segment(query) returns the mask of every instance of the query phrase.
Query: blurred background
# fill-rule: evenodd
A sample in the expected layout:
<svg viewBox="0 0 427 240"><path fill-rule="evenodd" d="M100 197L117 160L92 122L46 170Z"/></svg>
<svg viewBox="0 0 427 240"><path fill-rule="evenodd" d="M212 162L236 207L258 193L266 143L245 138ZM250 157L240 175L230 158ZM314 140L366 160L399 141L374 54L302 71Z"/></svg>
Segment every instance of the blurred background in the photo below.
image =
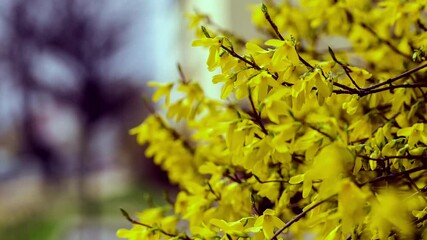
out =
<svg viewBox="0 0 427 240"><path fill-rule="evenodd" d="M0 239L14 240L27 239L49 239L80 240L116 239L115 232L118 228L131 226L120 214L119 207L133 213L151 205L158 205L164 202L163 192L174 192L173 186L168 186L166 176L143 155L143 147L137 146L133 137L128 135L128 130L142 122L149 111L142 98L150 99L152 90L146 88L146 81L170 82L178 79L177 63L181 64L187 76L200 81L209 95L214 95L218 88L211 85L210 75L205 66L206 50L190 48L194 34L186 29L187 23L183 13L197 11L208 13L216 23L245 37L254 37L255 31L251 26L248 5L257 1L126 0L0 0Z"/></svg>

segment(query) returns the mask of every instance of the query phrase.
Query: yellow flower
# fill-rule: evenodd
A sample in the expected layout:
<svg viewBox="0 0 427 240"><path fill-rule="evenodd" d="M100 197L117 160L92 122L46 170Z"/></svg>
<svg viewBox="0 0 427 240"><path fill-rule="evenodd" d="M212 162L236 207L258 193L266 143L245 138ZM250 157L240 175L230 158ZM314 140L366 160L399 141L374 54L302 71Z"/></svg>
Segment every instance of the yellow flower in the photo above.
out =
<svg viewBox="0 0 427 240"><path fill-rule="evenodd" d="M275 49L271 62L273 71L282 71L286 69L289 65L298 66L299 66L300 63L299 58L294 46L292 44L289 40L285 41L278 40L274 39L269 40L264 43L268 46L272 46L276 48Z"/></svg>
<svg viewBox="0 0 427 240"><path fill-rule="evenodd" d="M124 238L130 240L143 240L148 239L149 235L151 235L151 234L148 228L138 225L133 225L133 226L130 230L126 229L119 229L116 234L116 236L120 238Z"/></svg>
<svg viewBox="0 0 427 240"><path fill-rule="evenodd" d="M406 205L402 196L399 196L398 192L393 190L389 190L381 193L377 196L377 201L372 201L372 208L370 217L370 221L368 225L372 232L377 232L380 239L386 239L390 233L392 229L398 230L400 234L402 234L410 239L413 233L413 229L414 227L412 223L409 215L406 211Z"/></svg>
<svg viewBox="0 0 427 240"><path fill-rule="evenodd" d="M363 223L363 221L366 215L365 205L368 205L366 200L368 196L359 188L352 182L347 178L341 182L341 189L338 195L338 210L342 217L342 231L345 235L353 233L354 226L356 226Z"/></svg>
<svg viewBox="0 0 427 240"><path fill-rule="evenodd" d="M353 115L355 114L358 108L359 104L358 102L359 98L357 95L353 95L350 97L350 101L347 101L342 104L342 108L346 110L348 114Z"/></svg>
<svg viewBox="0 0 427 240"><path fill-rule="evenodd" d="M196 40L193 41L192 46L198 46L209 47L209 55L207 60L208 70L212 72L215 68L219 66L219 62L220 58L219 53L223 41L223 37L215 37L213 38L204 38Z"/></svg>
<svg viewBox="0 0 427 240"><path fill-rule="evenodd" d="M274 230L282 228L285 224L282 220L275 216L276 212L274 210L268 209L264 211L263 215L257 218L254 224L254 227L262 227L262 230L266 239L270 239L274 234Z"/></svg>
<svg viewBox="0 0 427 240"><path fill-rule="evenodd" d="M413 125L414 126L404 128L397 131L397 136L403 136L407 138L409 147L413 147L414 145L420 141L425 144L427 144L427 134L424 130L424 124L422 123L417 123Z"/></svg>
<svg viewBox="0 0 427 240"><path fill-rule="evenodd" d="M156 87L158 88L154 93L152 97L152 101L157 102L161 97L165 96L165 105L168 106L170 102L170 98L171 90L173 86L173 83L164 84L155 82L150 82L147 84L151 87Z"/></svg>

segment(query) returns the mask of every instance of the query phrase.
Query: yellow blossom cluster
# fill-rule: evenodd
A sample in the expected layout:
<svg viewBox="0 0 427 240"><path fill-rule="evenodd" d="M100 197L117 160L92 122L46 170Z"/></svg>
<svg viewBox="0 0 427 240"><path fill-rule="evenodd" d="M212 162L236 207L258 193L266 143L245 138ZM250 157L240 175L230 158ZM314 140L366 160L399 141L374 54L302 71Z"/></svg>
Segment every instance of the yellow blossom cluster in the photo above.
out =
<svg viewBox="0 0 427 240"><path fill-rule="evenodd" d="M157 89L153 97L154 102L164 98L165 118L154 112L139 126L131 130L140 144L148 144L146 155L168 172L169 180L181 189L171 206L148 209L139 214L136 220L123 213L134 226L130 229L119 229L117 236L131 240L156 239L324 239L427 239L427 67L425 48L427 44L427 2L423 0L404 1L400 0L303 0L278 3L270 2L253 7L253 22L265 38L246 40L217 26L207 16L199 14L189 17L198 37L192 46L208 48L207 66L209 71L218 70L211 82L222 85L222 90L218 99L208 98L198 83L183 79L175 83L164 84L152 83ZM189 135L180 134L167 123L176 120L184 124ZM170 95L174 91L182 92L182 97L171 102ZM344 48L333 48L336 41L346 42Z"/></svg>

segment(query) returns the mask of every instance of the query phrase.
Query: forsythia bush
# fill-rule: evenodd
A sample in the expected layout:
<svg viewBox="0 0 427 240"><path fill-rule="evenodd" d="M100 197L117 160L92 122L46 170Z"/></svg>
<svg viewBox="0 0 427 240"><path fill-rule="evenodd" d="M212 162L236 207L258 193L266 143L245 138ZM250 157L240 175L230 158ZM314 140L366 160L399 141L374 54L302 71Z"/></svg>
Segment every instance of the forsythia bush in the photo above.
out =
<svg viewBox="0 0 427 240"><path fill-rule="evenodd" d="M131 130L140 144L149 144L145 154L167 171L171 182L179 186L180 190L175 201L168 206L147 209L133 218L122 209L123 214L133 225L131 229L120 229L117 233L118 237L134 240L153 239L416 239L427 239L427 65L425 48L427 44L427 3L423 0L357 0L302 0L298 3L267 3L254 8L253 21L266 38L248 41L218 27L206 16L199 13L191 17L191 25L199 38L192 44L210 49L207 64L209 71L219 70L211 82L222 85L221 100L207 98L197 82L190 81L182 74L179 82L164 84L152 83L157 89L153 97L154 102L165 96L166 118L154 113L139 126ZM167 124L172 120L185 123L189 136L185 137ZM180 91L184 96L173 102L169 101L171 91ZM334 48L337 39L348 46Z"/></svg>

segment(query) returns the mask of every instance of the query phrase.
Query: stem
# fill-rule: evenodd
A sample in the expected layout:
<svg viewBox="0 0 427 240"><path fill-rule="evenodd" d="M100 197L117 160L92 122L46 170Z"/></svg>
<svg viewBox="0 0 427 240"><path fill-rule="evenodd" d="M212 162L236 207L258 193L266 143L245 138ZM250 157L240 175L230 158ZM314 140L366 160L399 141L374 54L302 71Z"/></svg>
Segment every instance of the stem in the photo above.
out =
<svg viewBox="0 0 427 240"><path fill-rule="evenodd" d="M385 44L392 50L396 53L406 58L412 59L411 58L411 56L401 51L390 42L387 40L382 38L372 29L367 25L365 23L361 23L361 26L372 34L381 42Z"/></svg>
<svg viewBox="0 0 427 240"><path fill-rule="evenodd" d="M166 129L171 133L175 140L181 140L186 150L187 149L193 156L195 152L195 150L194 149L188 141L183 137L174 129L166 125L166 124L163 120L159 115L155 114L155 116L158 120L162 127Z"/></svg>
<svg viewBox="0 0 427 240"><path fill-rule="evenodd" d="M180 76L181 80L183 84L187 84L188 83L185 75L182 69L181 63L180 65L178 62L177 66Z"/></svg>
<svg viewBox="0 0 427 240"><path fill-rule="evenodd" d="M427 67L427 63L423 65L419 66L409 70L385 81L371 86L366 88L356 89L334 82L333 85L342 88L342 90L336 89L338 90L333 90L334 93L339 94L348 94L352 95L356 94L361 97L375 93L392 90L400 88L417 88L421 89L422 88L427 87L427 83L413 84L409 84L393 85L381 88L382 86L390 84L398 80L409 76L414 73L419 71Z"/></svg>
<svg viewBox="0 0 427 240"><path fill-rule="evenodd" d="M424 25L421 21L422 20L418 19L417 22L416 21L418 27L424 31L427 31L427 27L425 26Z"/></svg>
<svg viewBox="0 0 427 240"><path fill-rule="evenodd" d="M383 176L378 177L361 184L360 183L360 187L365 185L368 184L378 182L384 180L388 178L392 178L399 177L399 176L408 174L420 171L427 169L427 165L418 167L408 170L401 172L391 174Z"/></svg>
<svg viewBox="0 0 427 240"><path fill-rule="evenodd" d="M309 212L320 205L328 201L333 197L336 195L334 195L326 199L320 201L313 205L296 216L288 222L280 229L269 239L272 240L276 238L285 230L293 224L298 221L302 218Z"/></svg>
<svg viewBox="0 0 427 240"><path fill-rule="evenodd" d="M134 224L146 227L152 229L153 229L153 227L147 224L142 223L131 218L130 216L124 209L120 208L122 214L127 220L133 224ZM154 230L158 231L167 236L172 237L176 237L177 235L165 232L163 229L156 229L158 228L154 229ZM188 237L185 239L189 239Z"/></svg>
<svg viewBox="0 0 427 240"><path fill-rule="evenodd" d="M257 111L255 107L254 102L252 96L252 95L250 88L248 92L249 98L249 100L254 114L255 120L255 121L261 128L264 134L268 135L268 132L265 127L263 123L259 113Z"/></svg>
<svg viewBox="0 0 427 240"><path fill-rule="evenodd" d="M357 155L357 157L359 157L363 158L367 160L378 161L385 161L396 158L397 159L414 159L421 160L426 159L426 156L421 155L419 156L385 156L381 158L372 158L368 156L362 155Z"/></svg>
<svg viewBox="0 0 427 240"><path fill-rule="evenodd" d="M359 94L360 91L356 89L352 88L342 84L334 82L333 85L341 88L345 90L347 90L347 92L351 92L353 94Z"/></svg>
<svg viewBox="0 0 427 240"><path fill-rule="evenodd" d="M383 82L377 84L370 87L364 88L364 90L370 90L375 89L384 85L390 84L393 83L393 82L408 76L412 74L413 73L417 72L422 69L427 67L427 64L426 64L419 66L405 72L387 80Z"/></svg>
<svg viewBox="0 0 427 240"><path fill-rule="evenodd" d="M344 64L337 59L334 52L333 51L329 46L328 48L329 52L334 61L340 65L343 69L345 72L347 76L351 81L355 87L359 90L361 89L354 80L351 76L350 74L351 70L349 68L346 64Z"/></svg>
<svg viewBox="0 0 427 240"><path fill-rule="evenodd" d="M427 87L427 83L423 83L421 84L410 84L394 85L382 88L377 89L373 89L367 92L363 91L359 94L360 97L380 92L392 90L400 88L422 88Z"/></svg>
<svg viewBox="0 0 427 240"><path fill-rule="evenodd" d="M254 62L247 59L243 57L234 51L233 48L229 48L223 45L221 45L221 48L228 52L229 54L238 59L244 62L249 65L253 68L260 71L263 70L262 68ZM264 70L265 71L272 76L273 79L277 80L278 78L278 74L276 73L272 73L267 70ZM291 86L292 84L288 82L281 83L287 86Z"/></svg>
<svg viewBox="0 0 427 240"><path fill-rule="evenodd" d="M264 14L264 16L269 23L273 29L278 38L283 41L284 39L280 32L279 31L277 25L272 21L271 17L268 12L268 10L265 4L262 4L262 10Z"/></svg>
<svg viewBox="0 0 427 240"><path fill-rule="evenodd" d="M308 126L310 128L325 136L331 140L332 141L334 141L334 138L330 135L324 132L315 126L314 126L310 124L306 123Z"/></svg>
<svg viewBox="0 0 427 240"><path fill-rule="evenodd" d="M215 196L216 199L215 200L217 201L221 199L221 194L217 194L213 189L210 183L208 181L207 184L211 193Z"/></svg>
<svg viewBox="0 0 427 240"><path fill-rule="evenodd" d="M221 45L221 49L222 48L228 52L231 55L236 58L237 58L242 61L246 63L252 67L253 68L257 70L261 70L261 67L257 65L257 64L246 59L238 54L233 50L232 49L227 47L223 45Z"/></svg>
<svg viewBox="0 0 427 240"><path fill-rule="evenodd" d="M297 53L299 60L307 67L312 70L313 69L315 68L303 58L302 58L297 49L295 45L295 49Z"/></svg>
<svg viewBox="0 0 427 240"><path fill-rule="evenodd" d="M282 180L284 179L280 180L281 179L276 180L262 180L257 176L254 174L252 174L256 180L260 183L288 183L288 181L286 180Z"/></svg>

